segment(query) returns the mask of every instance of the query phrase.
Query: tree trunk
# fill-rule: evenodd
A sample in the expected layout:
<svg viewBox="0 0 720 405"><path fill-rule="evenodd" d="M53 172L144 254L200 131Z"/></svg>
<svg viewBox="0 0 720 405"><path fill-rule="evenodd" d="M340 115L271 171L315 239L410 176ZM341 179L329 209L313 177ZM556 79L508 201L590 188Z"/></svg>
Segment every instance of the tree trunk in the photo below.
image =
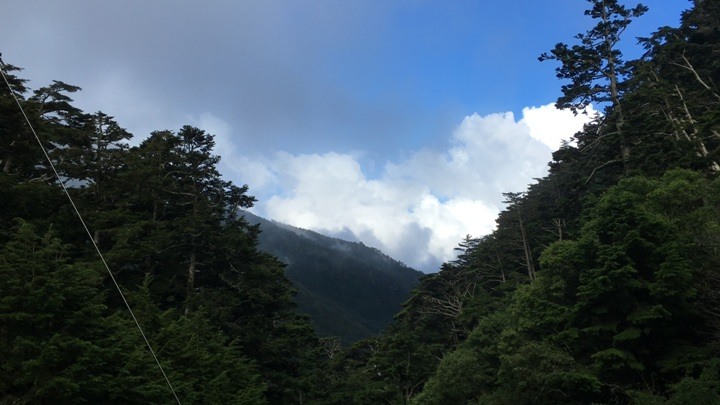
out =
<svg viewBox="0 0 720 405"><path fill-rule="evenodd" d="M11 169L13 165L13 162L14 160L12 156L8 156L5 160L3 167L3 172L7 174L9 174Z"/></svg>
<svg viewBox="0 0 720 405"><path fill-rule="evenodd" d="M680 126L686 138L691 141L696 143L698 148L697 155L704 158L708 157L709 153L697 129L696 122L692 115L683 95L676 83L675 88L676 92L682 102L683 109L685 113L687 121L690 123L692 130L692 137ZM720 165L712 159L710 163L711 169L715 172L720 171ZM675 119L679 122L679 120Z"/></svg>
<svg viewBox="0 0 720 405"><path fill-rule="evenodd" d="M534 280L535 276L535 271L531 251L529 243L523 221L521 216L519 216L519 225L520 227L522 240L525 259L526 261L527 273L530 280Z"/></svg>
<svg viewBox="0 0 720 405"><path fill-rule="evenodd" d="M630 166L629 162L631 151L630 147L623 131L624 121L624 116L620 101L618 85L618 75L615 58L613 56L613 42L611 33L609 31L609 16L603 6L603 12L602 19L605 24L606 28L604 35L605 57L609 71L607 75L610 82L610 94L612 102L612 106L617 114L617 118L616 129L620 138L620 149L623 168L626 175L629 173Z"/></svg>
<svg viewBox="0 0 720 405"><path fill-rule="evenodd" d="M194 286L196 267L196 250L194 245L190 253L190 258L188 270L186 290L186 294L185 313L186 315L190 313L194 294Z"/></svg>

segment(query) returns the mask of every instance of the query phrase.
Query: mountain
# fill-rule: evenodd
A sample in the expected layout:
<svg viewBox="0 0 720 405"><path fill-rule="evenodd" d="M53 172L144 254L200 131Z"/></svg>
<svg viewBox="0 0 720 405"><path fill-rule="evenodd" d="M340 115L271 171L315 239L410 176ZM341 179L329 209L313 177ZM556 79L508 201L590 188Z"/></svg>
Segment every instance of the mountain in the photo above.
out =
<svg viewBox="0 0 720 405"><path fill-rule="evenodd" d="M259 249L277 257L287 265L286 274L298 290L296 298L300 311L309 315L315 325L317 333L322 336L335 336L345 345L380 333L392 322L394 316L401 308L401 304L410 296L410 292L418 283L423 273L408 267L384 254L379 250L357 242L350 242L262 218L244 211L247 221L252 224L260 224Z"/></svg>

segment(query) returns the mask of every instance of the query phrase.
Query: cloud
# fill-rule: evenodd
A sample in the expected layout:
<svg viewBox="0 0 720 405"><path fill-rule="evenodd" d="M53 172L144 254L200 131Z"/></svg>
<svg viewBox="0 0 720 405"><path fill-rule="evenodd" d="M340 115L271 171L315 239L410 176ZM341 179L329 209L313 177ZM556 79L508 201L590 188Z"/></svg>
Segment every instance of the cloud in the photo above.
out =
<svg viewBox="0 0 720 405"><path fill-rule="evenodd" d="M153 130L178 129L186 116L209 111L230 123L236 135L242 135L243 147L266 155L276 150L303 153L362 149L375 159L383 161L388 150L415 149L453 123L484 97L515 111L558 86L535 79L541 70L527 68L526 59L534 60L538 50L523 50L538 38L532 24L518 24L513 30L533 29L532 36L508 35L501 47L492 39L497 32L510 29L506 22L499 30L477 21L479 17L492 24L504 19L469 0L449 8L433 2L333 1L242 1L218 0L209 4L195 0L175 2L171 11L163 3L136 0L81 2L6 0L0 3L0 37L19 38L3 44L6 61L28 69L22 75L31 79L30 87L38 88L56 79L81 86L84 90L73 95L79 108L105 111L135 135L138 143ZM481 56L509 50L514 50L492 64ZM539 7L565 13L567 6ZM521 17L500 6L494 12ZM568 28L561 24L550 28ZM519 93L524 100L514 100Z"/></svg>
<svg viewBox="0 0 720 405"><path fill-rule="evenodd" d="M526 107L522 110L523 116L521 122L527 125L530 130L530 136L544 143L553 150L557 150L561 145L563 141L569 141L569 138L582 128L582 125L598 113L591 104L585 111L586 114L574 115L569 109L561 110L557 109L553 104L549 104L539 107Z"/></svg>
<svg viewBox="0 0 720 405"><path fill-rule="evenodd" d="M332 136L338 127L354 128L352 135L381 138L406 122L408 97L403 97L406 104L383 102L387 97L365 100L355 94L357 81L371 84L370 78L344 77L348 55L366 55L372 48L385 44L380 28L391 15L392 6L356 1L337 2L326 0L299 2L284 0L274 2L244 2L221 0L208 4L198 1L176 2L171 10L159 3L136 0L90 2L84 5L43 1L33 4L18 0L7 0L0 7L0 37L14 38L3 51L8 62L28 69L22 75L32 79L31 87L36 88L56 79L81 86L84 91L73 95L79 108L109 113L139 138L145 138L152 130L177 129L185 116L207 111L223 117L235 130L254 136L245 138L250 145L265 152L281 148L307 152L326 147L343 148L353 140Z"/></svg>
<svg viewBox="0 0 720 405"><path fill-rule="evenodd" d="M28 68L23 73L34 89L57 79L81 86L85 91L73 95L79 108L108 113L141 140L153 130L177 130L184 124L195 125L217 135L216 152L222 155L220 170L237 184L248 184L259 199L257 213L278 215L292 224L351 235L425 270L452 256L452 248L467 232L477 236L490 230L504 191L521 191L532 178L542 175L551 150L578 129L583 118L555 110L551 105L524 108L520 119L508 113L463 116L473 108L495 112L497 104L514 111L558 92L551 65L529 65L558 38L567 38L582 29L572 16L581 14L582 4L570 6L563 0L533 3L524 13L475 1L463 1L446 8L442 2L404 1L253 1L175 2L170 10L163 2L124 0L81 2L6 0L0 2L0 37L18 39L2 44L6 62ZM541 16L564 23L531 24ZM668 1L652 0L665 9ZM501 56L488 63L487 55Z"/></svg>
<svg viewBox="0 0 720 405"><path fill-rule="evenodd" d="M502 192L523 190L532 179L545 175L551 149L532 135L554 133L563 138L569 137L582 127L582 122L571 115L559 114L550 106L525 109L523 118L517 121L511 112L482 116L475 114L465 117L448 138L445 150L421 149L396 162L387 162L377 178L370 178L361 165L362 154L330 152L321 154L292 154L280 151L271 156L235 156L232 170L261 198L255 210L258 214L292 225L333 235L352 235L358 240L378 248L413 267L426 271L436 271L439 264L454 258L454 247L467 234L478 236L491 232L501 206ZM550 122L558 129L550 130L536 127Z"/></svg>

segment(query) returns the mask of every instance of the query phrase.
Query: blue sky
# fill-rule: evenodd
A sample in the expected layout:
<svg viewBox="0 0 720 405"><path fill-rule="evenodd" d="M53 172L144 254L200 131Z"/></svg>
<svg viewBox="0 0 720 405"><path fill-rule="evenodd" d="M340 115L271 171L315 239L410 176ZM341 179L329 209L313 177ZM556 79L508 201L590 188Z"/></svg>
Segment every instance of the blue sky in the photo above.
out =
<svg viewBox="0 0 720 405"><path fill-rule="evenodd" d="M4 0L0 6L0 36L4 62L23 67L33 89L57 79L81 86L84 90L75 97L78 106L89 111L101 110L113 116L140 140L152 130L176 129L185 124L198 125L217 136L223 175L237 183L247 184L260 201L255 210L260 215L372 245L423 271L435 271L439 263L452 257L453 248L465 234L480 235L491 231L504 191L520 191L535 177L541 176L559 139L570 137L583 122L550 106L560 93L552 62L538 63L537 56L594 24L582 14L588 3L582 0L433 1L417 0L211 1L153 2L134 0L78 1ZM644 2L651 10L630 26L623 47L628 58L640 55L634 37L647 35L662 25L677 25L681 11L691 5L685 0L653 0Z"/></svg>

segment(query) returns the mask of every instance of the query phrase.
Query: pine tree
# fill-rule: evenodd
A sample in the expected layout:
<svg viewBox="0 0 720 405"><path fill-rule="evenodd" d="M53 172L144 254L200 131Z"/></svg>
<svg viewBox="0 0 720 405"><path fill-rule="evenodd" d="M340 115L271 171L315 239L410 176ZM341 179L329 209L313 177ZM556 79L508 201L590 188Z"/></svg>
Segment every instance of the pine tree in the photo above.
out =
<svg viewBox="0 0 720 405"><path fill-rule="evenodd" d="M562 64L556 69L558 78L570 80L570 84L562 86L563 96L557 99L556 107L561 108L569 108L575 113L582 111L591 103L608 104L605 114L613 120L616 134L619 139L621 160L626 173L630 170L629 163L631 145L623 127L625 118L623 110L622 99L625 88L624 80L630 75L632 65L624 61L618 46L622 34L633 19L645 13L649 9L641 4L629 9L615 0L586 0L593 6L584 13L597 21L597 25L585 33L576 34L575 38L581 43L571 46L559 42L550 53L544 53L539 57L539 61L556 60Z"/></svg>
<svg viewBox="0 0 720 405"><path fill-rule="evenodd" d="M89 264L69 262L65 252L69 249L49 230L42 238L36 235L32 226L25 221L18 221L18 227L11 241L2 248L0 263L0 354L3 360L0 382L1 403L30 403L125 402L133 400L155 401L162 397L151 395L160 393L152 378L141 372L155 369L147 356L140 361L143 366L133 369L141 375L130 375L125 367L128 347L119 344L128 333L127 324L120 325L107 315L100 289L102 274Z"/></svg>

